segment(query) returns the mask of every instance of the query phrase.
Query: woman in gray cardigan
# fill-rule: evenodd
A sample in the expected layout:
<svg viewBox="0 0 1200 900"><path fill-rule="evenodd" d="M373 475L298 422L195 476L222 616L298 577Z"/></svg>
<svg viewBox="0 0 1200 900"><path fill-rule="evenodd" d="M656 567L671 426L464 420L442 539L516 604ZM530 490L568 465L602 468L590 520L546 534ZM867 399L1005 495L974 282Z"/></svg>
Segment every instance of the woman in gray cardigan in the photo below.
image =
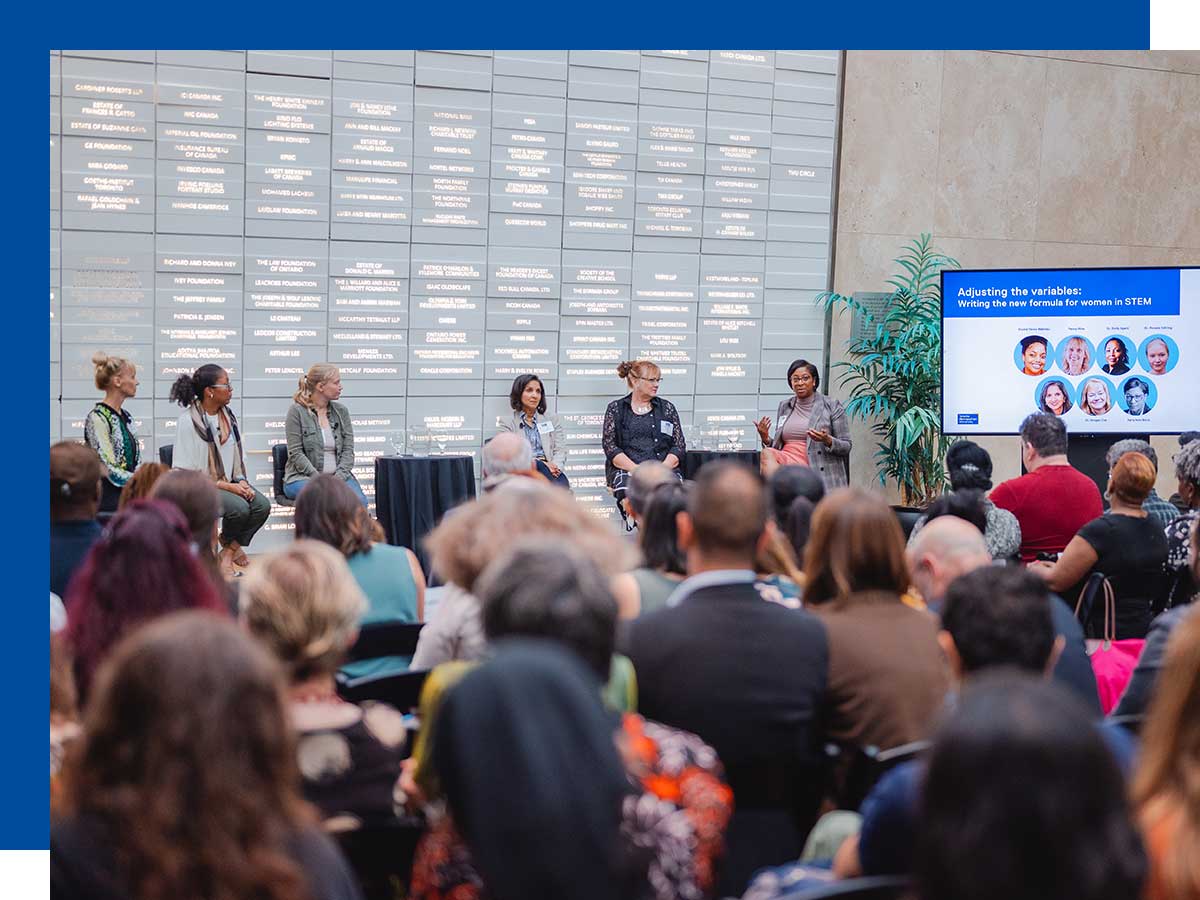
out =
<svg viewBox="0 0 1200 900"><path fill-rule="evenodd" d="M346 482L366 507L368 502L352 471L354 463L354 434L347 407L337 402L342 392L339 369L331 364L321 363L313 365L299 381L299 387L286 417L285 428L288 450L288 458L284 475L284 495L294 500L310 479L320 473L329 472Z"/></svg>
<svg viewBox="0 0 1200 900"><path fill-rule="evenodd" d="M546 397L541 380L535 374L522 374L515 379L510 394L511 415L500 419L498 425L499 431L511 431L524 436L531 446L538 471L553 483L569 489L569 482L563 471L566 461L566 446L561 434L558 417L547 413Z"/></svg>
<svg viewBox="0 0 1200 900"><path fill-rule="evenodd" d="M847 418L840 402L827 397L819 392L820 377L816 366L804 359L797 359L788 367L787 378L794 395L780 403L775 419L776 426L774 437L770 436L771 420L765 417L755 423L764 449L762 457L764 474L770 475L778 466L793 464L808 465L819 474L828 489L848 485L849 455L852 447Z"/></svg>

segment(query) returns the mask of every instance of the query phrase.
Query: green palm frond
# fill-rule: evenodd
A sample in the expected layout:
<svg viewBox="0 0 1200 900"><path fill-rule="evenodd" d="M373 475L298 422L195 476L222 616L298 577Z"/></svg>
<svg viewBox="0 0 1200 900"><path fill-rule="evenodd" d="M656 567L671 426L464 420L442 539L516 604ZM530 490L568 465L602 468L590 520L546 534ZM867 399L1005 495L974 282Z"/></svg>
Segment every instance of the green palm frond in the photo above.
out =
<svg viewBox="0 0 1200 900"><path fill-rule="evenodd" d="M846 342L847 359L833 364L840 385L848 391L847 415L869 423L878 440L874 457L880 484L895 483L907 503L924 505L944 488L943 460L948 445L940 424L941 305L940 272L945 268L960 268L959 262L934 248L932 236L925 232L905 246L895 261L900 270L886 281L892 290L883 314L874 313L852 297L828 290L816 296L816 303L828 310L847 310L861 317L867 325L866 335Z"/></svg>

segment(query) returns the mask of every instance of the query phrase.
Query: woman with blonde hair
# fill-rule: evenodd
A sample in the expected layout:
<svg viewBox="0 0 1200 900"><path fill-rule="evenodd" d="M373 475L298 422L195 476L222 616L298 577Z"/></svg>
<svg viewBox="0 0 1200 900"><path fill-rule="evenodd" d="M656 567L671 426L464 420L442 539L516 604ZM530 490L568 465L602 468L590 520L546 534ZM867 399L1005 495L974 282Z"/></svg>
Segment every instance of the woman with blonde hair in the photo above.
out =
<svg viewBox="0 0 1200 900"><path fill-rule="evenodd" d="M394 817L394 787L399 775L402 749L406 733L400 713L388 706L370 703L357 706L341 700L337 694L335 675L358 634L358 626L368 604L340 551L318 540L299 539L288 547L265 556L243 576L240 593L240 617L247 630L275 655L287 676L291 719L299 736L298 755L305 796L321 810L327 822L337 818L338 828L374 821L387 821Z"/></svg>
<svg viewBox="0 0 1200 900"><path fill-rule="evenodd" d="M1133 784L1133 798L1138 807L1150 863L1150 875L1145 896L1149 900L1192 900L1200 895L1200 615L1193 611L1185 615L1169 638L1164 667L1157 679L1147 719L1142 728L1137 772Z"/></svg>
<svg viewBox="0 0 1200 900"><path fill-rule="evenodd" d="M1087 341L1081 336L1076 335L1070 337L1067 341L1061 362L1061 366L1065 374L1072 376L1083 375L1091 366L1091 357Z"/></svg>
<svg viewBox="0 0 1200 900"><path fill-rule="evenodd" d="M99 454L104 470L100 511L112 511L117 509L121 490L133 475L140 461L140 446L136 434L132 428L132 416L123 407L124 402L136 395L138 384L136 365L124 358L109 355L101 351L93 355L94 379L97 389L104 392L104 397L87 415L84 425L84 442Z"/></svg>
<svg viewBox="0 0 1200 900"><path fill-rule="evenodd" d="M653 361L642 359L621 362L615 371L630 387L630 393L608 404L603 421L602 441L606 459L606 480L625 516L629 513L625 496L629 477L640 462L656 459L675 471L676 477L682 478L681 466L686 448L683 431L677 410L672 403L658 396L662 376L661 369Z"/></svg>
<svg viewBox="0 0 1200 900"><path fill-rule="evenodd" d="M1084 383L1080 391L1080 408L1085 415L1094 416L1104 415L1112 409L1112 402L1107 383L1100 378L1091 378Z"/></svg>
<svg viewBox="0 0 1200 900"><path fill-rule="evenodd" d="M316 363L301 378L285 421L288 455L284 476L284 495L294 500L312 477L322 473L334 474L354 490L364 507L369 504L353 473L354 460L354 434L350 415L346 406L337 401L343 392L338 367L325 363Z"/></svg>

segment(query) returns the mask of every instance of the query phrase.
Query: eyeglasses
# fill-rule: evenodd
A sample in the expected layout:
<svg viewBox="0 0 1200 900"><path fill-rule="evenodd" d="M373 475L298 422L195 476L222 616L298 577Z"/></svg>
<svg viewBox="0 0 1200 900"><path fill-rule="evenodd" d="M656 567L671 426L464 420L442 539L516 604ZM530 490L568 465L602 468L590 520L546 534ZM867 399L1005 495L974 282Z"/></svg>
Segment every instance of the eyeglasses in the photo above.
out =
<svg viewBox="0 0 1200 900"><path fill-rule="evenodd" d="M804 374L794 374L791 379L792 382L811 382L814 380L812 376L806 373Z"/></svg>
<svg viewBox="0 0 1200 900"><path fill-rule="evenodd" d="M211 385L214 389L219 388L223 388L227 390L232 390L231 386L228 382L226 383L215 383Z"/></svg>

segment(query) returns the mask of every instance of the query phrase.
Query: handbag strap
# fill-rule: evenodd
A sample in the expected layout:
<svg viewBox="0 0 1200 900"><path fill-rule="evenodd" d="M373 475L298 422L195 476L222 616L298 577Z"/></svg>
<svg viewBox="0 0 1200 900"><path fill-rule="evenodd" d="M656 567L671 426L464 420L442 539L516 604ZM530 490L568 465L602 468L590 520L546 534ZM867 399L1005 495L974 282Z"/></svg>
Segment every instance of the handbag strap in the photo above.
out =
<svg viewBox="0 0 1200 900"><path fill-rule="evenodd" d="M1115 594L1110 580L1105 576L1102 585L1104 596L1104 626L1103 637L1105 650L1111 645L1115 638Z"/></svg>

